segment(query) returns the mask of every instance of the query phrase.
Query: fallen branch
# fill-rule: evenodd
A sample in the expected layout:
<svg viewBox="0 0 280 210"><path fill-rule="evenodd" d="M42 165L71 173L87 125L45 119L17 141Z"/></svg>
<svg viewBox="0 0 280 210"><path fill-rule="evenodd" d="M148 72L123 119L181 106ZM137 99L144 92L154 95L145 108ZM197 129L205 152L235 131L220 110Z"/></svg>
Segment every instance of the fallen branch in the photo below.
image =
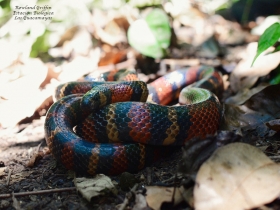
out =
<svg viewBox="0 0 280 210"><path fill-rule="evenodd" d="M63 192L76 190L76 188L74 187L70 187L68 188L53 189L49 190L43 190L35 191L25 192L5 194L0 194L0 199L3 198L7 198L12 197L13 194L16 198L16 196L20 196L37 195L51 193Z"/></svg>
<svg viewBox="0 0 280 210"><path fill-rule="evenodd" d="M12 169L8 169L9 171L8 172L8 176L6 185L8 186L10 182L11 175L13 170Z"/></svg>

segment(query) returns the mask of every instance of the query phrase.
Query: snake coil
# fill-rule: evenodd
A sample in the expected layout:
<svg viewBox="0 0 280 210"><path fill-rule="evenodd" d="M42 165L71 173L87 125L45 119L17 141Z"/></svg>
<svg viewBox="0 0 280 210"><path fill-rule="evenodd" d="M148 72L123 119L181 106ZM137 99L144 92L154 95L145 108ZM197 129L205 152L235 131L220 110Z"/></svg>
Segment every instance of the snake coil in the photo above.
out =
<svg viewBox="0 0 280 210"><path fill-rule="evenodd" d="M213 134L217 131L221 117L221 106L217 98L212 92L218 95L222 92L222 80L220 74L211 67L199 66L178 70L164 76L147 85L143 82L139 81L105 82L73 82L60 85L57 89L55 95L58 100L52 105L47 114L45 122L45 137L50 150L57 160L68 169L74 170L80 173L93 175L99 173L111 175L116 175L125 171L136 172L149 164L158 158L162 147L167 145L174 146L182 145L193 137L204 137L209 134ZM180 93L179 106L163 106L176 99ZM134 80L138 78L126 72L122 80ZM120 77L118 72L111 72L106 77L114 81L114 77ZM146 103L148 93L151 97L152 103ZM182 88L195 82L192 88ZM212 91L197 88L196 87L206 88Z"/></svg>

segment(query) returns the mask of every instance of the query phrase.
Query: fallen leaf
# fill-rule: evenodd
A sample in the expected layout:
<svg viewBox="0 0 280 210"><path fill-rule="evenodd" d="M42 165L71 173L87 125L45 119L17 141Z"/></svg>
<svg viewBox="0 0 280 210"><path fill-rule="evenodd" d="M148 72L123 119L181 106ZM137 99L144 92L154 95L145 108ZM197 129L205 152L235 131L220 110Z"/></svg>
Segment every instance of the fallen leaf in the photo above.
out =
<svg viewBox="0 0 280 210"><path fill-rule="evenodd" d="M240 26L240 25L235 22L229 21L223 18L222 16L218 15L214 15L209 17L210 21L211 20L212 25L214 25L215 33L217 35L219 43L223 44L224 45L236 45L243 44L247 35L246 32L244 32Z"/></svg>
<svg viewBox="0 0 280 210"><path fill-rule="evenodd" d="M249 109L249 108L243 105L242 106L238 106L230 104L225 104L224 107L225 107L224 112L224 116L221 128L222 129L233 131L238 130L245 128L248 130L249 129L254 129L259 125L271 120L275 119L273 116Z"/></svg>
<svg viewBox="0 0 280 210"><path fill-rule="evenodd" d="M23 166L21 169L20 167L17 171L19 172L15 174L12 174L11 176L10 183L11 185L15 183L20 182L22 180L27 179L25 178L31 174L33 173L30 171L23 171L25 170ZM11 172L14 173L14 170Z"/></svg>
<svg viewBox="0 0 280 210"><path fill-rule="evenodd" d="M70 28L65 31L64 34L61 35L60 39L56 45L53 47L62 47L65 42L67 41L71 41L77 32L79 31L80 27L78 26L74 26Z"/></svg>
<svg viewBox="0 0 280 210"><path fill-rule="evenodd" d="M97 8L93 8L91 21L94 28L93 32L92 30L92 35L97 39L112 46L114 46L119 43L123 43L121 42L127 43L126 30L127 25L125 26L120 23L120 20L114 19L109 15L108 16L107 12ZM129 24L128 21L127 24Z"/></svg>
<svg viewBox="0 0 280 210"><path fill-rule="evenodd" d="M8 173L6 173L7 167L1 167L0 170L0 177L4 176Z"/></svg>
<svg viewBox="0 0 280 210"><path fill-rule="evenodd" d="M261 91L255 94L243 104L247 106L247 107L253 110L260 112L264 114L268 114L277 118L279 118L280 116L280 84L276 85L271 85L265 88Z"/></svg>
<svg viewBox="0 0 280 210"><path fill-rule="evenodd" d="M260 55L254 64L254 66L251 66L252 62L257 51L257 43L250 43L247 48L246 53L247 57L240 61L230 76L230 81L231 89L235 92L237 92L245 88L250 88L255 84L259 77L264 76L268 74L278 66L280 61L280 52L272 53L269 52L273 51L273 48L270 48Z"/></svg>
<svg viewBox="0 0 280 210"><path fill-rule="evenodd" d="M35 166L33 165L36 165L43 157L43 152L41 151L37 153L32 156L26 166L31 168Z"/></svg>
<svg viewBox="0 0 280 210"><path fill-rule="evenodd" d="M126 54L126 52L124 51L114 52L110 51L112 52L108 52L104 55L105 56L101 58L98 64L98 66L104 66L112 64L116 64L124 61L127 59Z"/></svg>
<svg viewBox="0 0 280 210"><path fill-rule="evenodd" d="M13 207L17 210L21 210L23 208L20 207L20 203L16 198L14 195L13 191L12 194Z"/></svg>
<svg viewBox="0 0 280 210"><path fill-rule="evenodd" d="M241 90L235 95L230 97L225 100L225 103L230 104L240 105L242 104L252 96L257 93L264 89L268 85L260 85L255 88L249 89L246 88Z"/></svg>
<svg viewBox="0 0 280 210"><path fill-rule="evenodd" d="M126 33L126 31L122 28L119 26L115 20L115 19L108 21L104 28L104 32L111 36L119 39L117 43L116 41L116 44L122 42L127 42ZM129 26L128 24L127 28L127 30ZM129 24L128 21L127 23Z"/></svg>
<svg viewBox="0 0 280 210"><path fill-rule="evenodd" d="M229 209L233 210L248 209L254 208L270 202L277 198L280 194L280 166L267 157L262 151L248 144L240 143L233 143L217 149L214 153L200 168L197 175L194 191L194 205L196 210L220 210Z"/></svg>
<svg viewBox="0 0 280 210"><path fill-rule="evenodd" d="M100 50L98 49L94 49L96 50L92 50L91 55L90 57L78 56L75 57L72 61L68 63L64 63L64 64L60 66L61 70L61 72L58 78L62 83L73 81L75 81L80 78L94 70L97 66L97 63L99 59L100 55Z"/></svg>
<svg viewBox="0 0 280 210"><path fill-rule="evenodd" d="M115 187L110 178L109 177L102 174L98 174L93 178L86 178L84 177L75 179L75 183L77 190L81 193L84 198L90 202L91 198L98 196L103 193L107 189L111 191L115 191Z"/></svg>
<svg viewBox="0 0 280 210"><path fill-rule="evenodd" d="M252 29L251 33L254 35L256 35L261 36L268 27L272 25L272 24L276 22L280 22L280 16L274 15L275 16L270 16L266 17L264 21L262 22L257 26Z"/></svg>
<svg viewBox="0 0 280 210"><path fill-rule="evenodd" d="M120 17L116 17L113 19L114 23L115 21L117 25L126 32L127 32L130 25L126 17L122 16Z"/></svg>
<svg viewBox="0 0 280 210"><path fill-rule="evenodd" d="M133 210L148 209L147 203L144 195L138 193L138 194L135 195L135 204L132 209Z"/></svg>
<svg viewBox="0 0 280 210"><path fill-rule="evenodd" d="M85 27L79 26L74 26L66 31L62 36L60 40L57 45L49 50L49 54L53 56L54 57L63 57L67 58L71 56L80 55L87 56L90 50L93 46L93 42L92 42L90 33L86 29Z"/></svg>
<svg viewBox="0 0 280 210"><path fill-rule="evenodd" d="M259 86L253 89L245 91L241 94L241 92L235 96L230 98L226 102L231 104L225 104L223 123L221 123L221 129L232 130L230 131L239 130L240 132L254 130L260 137L269 136L273 136L276 132L266 123L280 117L280 84L277 85L263 86ZM232 104L243 104L238 106Z"/></svg>
<svg viewBox="0 0 280 210"><path fill-rule="evenodd" d="M167 49L170 43L171 34L171 30L169 24L168 16L160 9L154 9L143 19L139 19L132 23L128 30L128 40L129 44L143 55L155 58L160 58L164 57L165 53L165 49Z"/></svg>
<svg viewBox="0 0 280 210"><path fill-rule="evenodd" d="M145 188L147 189L146 195L147 193L146 199L149 206L150 207L155 210L159 210L164 202L168 202L169 203L173 201L174 202L173 204L174 206L179 203L183 200L182 193L184 191L183 187L178 188L170 187L169 187L149 186ZM174 192L175 189L175 194ZM174 199L173 197L174 195Z"/></svg>
<svg viewBox="0 0 280 210"><path fill-rule="evenodd" d="M216 136L208 136L208 137L204 139L200 139L194 138L187 142L184 147L183 150L183 156L182 160L180 164L179 171L184 175L186 176L195 175L200 167L213 153L216 149L227 144L235 142L243 142L243 140L241 136L229 131L219 131Z"/></svg>

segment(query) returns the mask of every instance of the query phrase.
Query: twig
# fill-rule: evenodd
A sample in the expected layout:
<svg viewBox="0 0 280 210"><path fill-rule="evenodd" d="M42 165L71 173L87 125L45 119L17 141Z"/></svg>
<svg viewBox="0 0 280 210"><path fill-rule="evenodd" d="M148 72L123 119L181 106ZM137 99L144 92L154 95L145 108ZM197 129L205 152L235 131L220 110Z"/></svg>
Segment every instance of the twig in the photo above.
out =
<svg viewBox="0 0 280 210"><path fill-rule="evenodd" d="M138 186L138 184L135 184L130 191L130 192L127 193L125 198L123 202L118 208L118 210L124 210L132 196L132 194L135 194L135 192Z"/></svg>
<svg viewBox="0 0 280 210"><path fill-rule="evenodd" d="M36 150L37 149L36 153L39 153L41 145L42 145L43 141L37 146Z"/></svg>
<svg viewBox="0 0 280 210"><path fill-rule="evenodd" d="M27 192L13 193L14 196L22 196L35 195L51 193L63 192L76 190L76 188L74 187L70 187L68 188L63 188L57 189L45 190L35 191ZM12 196L12 194L0 194L0 199L3 198L8 198Z"/></svg>
<svg viewBox="0 0 280 210"><path fill-rule="evenodd" d="M18 200L15 198L14 193L12 193L13 207L17 210L21 210L20 204Z"/></svg>
<svg viewBox="0 0 280 210"><path fill-rule="evenodd" d="M147 184L150 185L151 185L152 181L152 169L149 167L148 166L146 170L147 172Z"/></svg>
<svg viewBox="0 0 280 210"><path fill-rule="evenodd" d="M270 159L279 159L280 157L280 155L275 155L277 156L269 156Z"/></svg>
<svg viewBox="0 0 280 210"><path fill-rule="evenodd" d="M9 169L7 180L6 186L7 185L8 186L10 182L10 178L13 170L11 169Z"/></svg>
<svg viewBox="0 0 280 210"><path fill-rule="evenodd" d="M41 182L43 182L44 177L44 173L46 170L46 168L42 171Z"/></svg>
<svg viewBox="0 0 280 210"><path fill-rule="evenodd" d="M175 179L175 175L174 175L168 179L164 180L162 180L162 183L166 183L172 180L174 181Z"/></svg>

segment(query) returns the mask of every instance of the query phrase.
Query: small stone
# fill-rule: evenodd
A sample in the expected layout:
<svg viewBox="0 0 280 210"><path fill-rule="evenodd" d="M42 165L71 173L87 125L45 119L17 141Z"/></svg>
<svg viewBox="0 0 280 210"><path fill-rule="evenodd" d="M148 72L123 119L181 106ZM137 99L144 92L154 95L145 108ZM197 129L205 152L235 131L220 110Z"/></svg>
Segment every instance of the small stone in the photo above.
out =
<svg viewBox="0 0 280 210"><path fill-rule="evenodd" d="M7 208L10 204L10 202L6 200L2 200L0 204L0 209L2 209Z"/></svg>

